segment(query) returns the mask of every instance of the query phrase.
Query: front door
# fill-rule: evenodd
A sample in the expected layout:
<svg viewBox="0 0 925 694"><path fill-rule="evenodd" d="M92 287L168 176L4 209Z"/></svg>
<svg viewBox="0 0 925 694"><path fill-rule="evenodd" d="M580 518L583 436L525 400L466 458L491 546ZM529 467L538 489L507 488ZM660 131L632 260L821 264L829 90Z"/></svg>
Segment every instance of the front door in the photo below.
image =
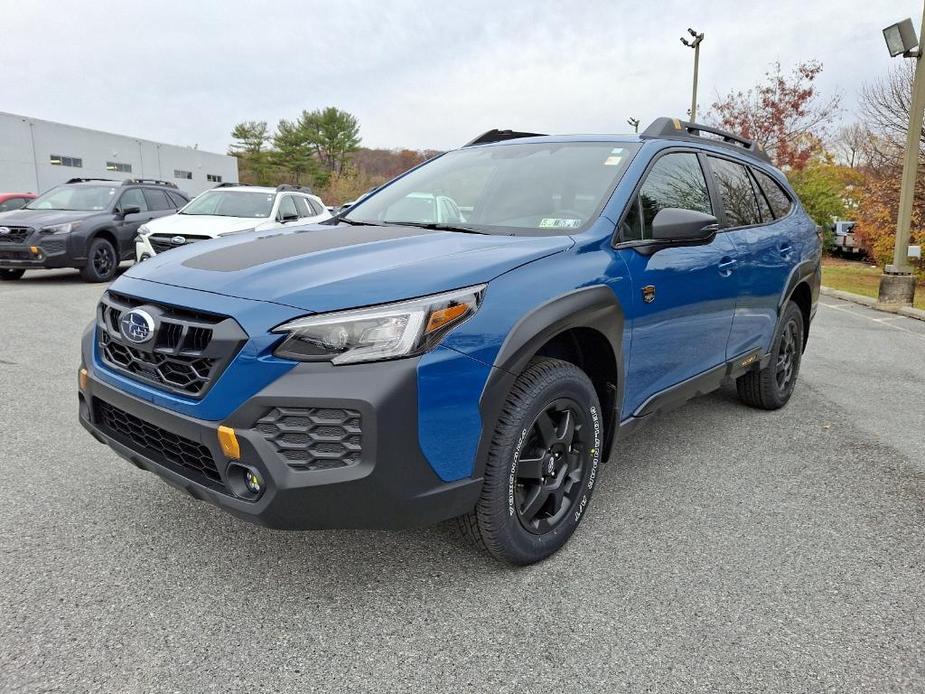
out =
<svg viewBox="0 0 925 694"><path fill-rule="evenodd" d="M736 251L730 240L720 232L710 244L660 249L651 254L639 243L651 238L651 224L657 212L665 208L680 208L715 214L700 157L693 151L668 151L653 164L621 224L621 253L628 267L634 300L627 317L632 326L632 340L626 374L622 418L634 415L649 400L673 387L723 365L736 302Z"/></svg>

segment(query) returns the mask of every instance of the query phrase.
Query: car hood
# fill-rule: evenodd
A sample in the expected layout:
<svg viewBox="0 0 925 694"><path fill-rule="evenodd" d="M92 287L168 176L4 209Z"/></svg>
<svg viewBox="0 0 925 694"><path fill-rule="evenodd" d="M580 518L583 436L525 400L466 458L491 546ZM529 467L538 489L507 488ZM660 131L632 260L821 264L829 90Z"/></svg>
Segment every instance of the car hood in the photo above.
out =
<svg viewBox="0 0 925 694"><path fill-rule="evenodd" d="M173 214L146 223L145 225L152 234L174 234L210 236L214 237L227 232L252 229L269 221L265 218L243 218L222 216Z"/></svg>
<svg viewBox="0 0 925 694"><path fill-rule="evenodd" d="M179 247L134 266L123 276L241 298L284 304L313 313L390 302L487 282L511 269L569 248L574 242L569 236L503 236L427 230L409 227L326 225L312 225L296 230L251 233Z"/></svg>
<svg viewBox="0 0 925 694"><path fill-rule="evenodd" d="M106 214L103 210L95 211L40 210L20 209L12 211L0 213L0 226L22 226L40 228L56 224L79 221L94 216Z"/></svg>

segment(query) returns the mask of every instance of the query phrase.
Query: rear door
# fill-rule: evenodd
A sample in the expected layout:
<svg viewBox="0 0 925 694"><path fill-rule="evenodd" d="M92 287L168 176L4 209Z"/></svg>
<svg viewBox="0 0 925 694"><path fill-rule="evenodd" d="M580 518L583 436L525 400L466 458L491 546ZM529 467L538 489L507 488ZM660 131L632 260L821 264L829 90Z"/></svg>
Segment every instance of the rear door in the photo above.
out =
<svg viewBox="0 0 925 694"><path fill-rule="evenodd" d="M655 396L724 364L727 341L732 323L736 297L735 248L725 234L720 233L708 244L684 247L663 247L651 254L645 242L651 239L651 223L658 211L665 208L683 208L716 215L701 158L695 151L671 150L658 156L645 175L642 183L622 218L618 248L630 272L634 302L627 317L632 320L632 341L625 385L623 417L646 412L641 406Z"/></svg>
<svg viewBox="0 0 925 694"><path fill-rule="evenodd" d="M149 221L152 217L147 201L141 188L129 188L122 193L116 207L117 212L132 207L137 207L140 212L123 215L121 219L116 218L116 225L120 256L124 258L131 257L134 253L134 238L138 229L144 222Z"/></svg>
<svg viewBox="0 0 925 694"><path fill-rule="evenodd" d="M177 209L164 190L146 188L143 191L152 219L174 214Z"/></svg>
<svg viewBox="0 0 925 694"><path fill-rule="evenodd" d="M726 356L731 360L758 349L765 351L769 348L777 322L779 301L794 263L795 253L786 230L786 221L775 219L771 205L750 169L742 162L724 157L711 155L707 157L712 177L723 203L724 214L723 227L737 249L739 262L737 270L739 293Z"/></svg>

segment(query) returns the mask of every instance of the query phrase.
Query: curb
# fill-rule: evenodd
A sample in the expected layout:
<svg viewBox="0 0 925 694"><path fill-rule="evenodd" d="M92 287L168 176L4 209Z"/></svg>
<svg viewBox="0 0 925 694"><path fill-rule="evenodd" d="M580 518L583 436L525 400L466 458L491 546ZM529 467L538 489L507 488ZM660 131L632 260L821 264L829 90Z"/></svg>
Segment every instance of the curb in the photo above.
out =
<svg viewBox="0 0 925 694"><path fill-rule="evenodd" d="M900 306L880 304L877 299L870 297L856 294L824 286L821 286L820 291L824 296L829 296L861 305L877 310L900 315L925 322L925 310L915 308L906 306Z"/></svg>

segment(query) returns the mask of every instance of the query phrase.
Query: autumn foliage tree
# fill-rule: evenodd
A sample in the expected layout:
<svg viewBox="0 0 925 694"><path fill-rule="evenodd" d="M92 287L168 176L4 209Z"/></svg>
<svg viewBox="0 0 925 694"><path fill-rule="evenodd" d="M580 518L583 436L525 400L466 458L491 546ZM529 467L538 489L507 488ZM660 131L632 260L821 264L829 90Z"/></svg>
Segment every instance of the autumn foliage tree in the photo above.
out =
<svg viewBox="0 0 925 694"><path fill-rule="evenodd" d="M801 169L815 152L818 139L823 138L840 109L840 99L837 94L824 99L818 91L815 82L823 68L821 63L811 60L799 64L787 75L777 62L765 75L763 82L745 91L734 91L716 101L707 115L708 122L757 142L763 146L777 166L784 169Z"/></svg>

